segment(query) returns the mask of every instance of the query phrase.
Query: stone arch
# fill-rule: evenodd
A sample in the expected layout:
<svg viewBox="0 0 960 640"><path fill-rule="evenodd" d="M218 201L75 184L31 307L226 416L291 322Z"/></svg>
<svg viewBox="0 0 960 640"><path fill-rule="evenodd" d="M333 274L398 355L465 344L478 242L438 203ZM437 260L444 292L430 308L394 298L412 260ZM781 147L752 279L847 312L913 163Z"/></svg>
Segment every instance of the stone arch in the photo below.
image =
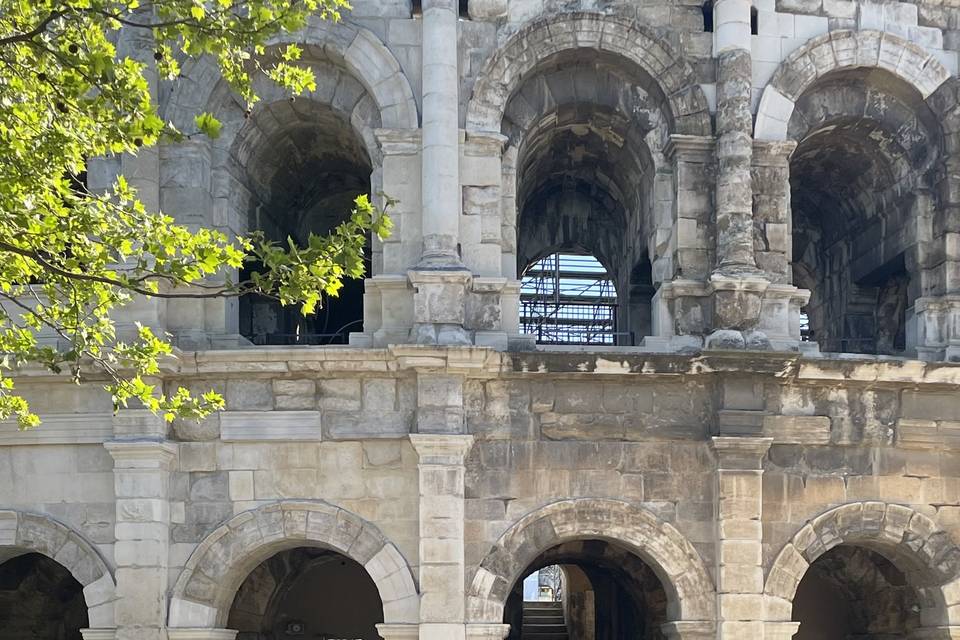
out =
<svg viewBox="0 0 960 640"><path fill-rule="evenodd" d="M217 628L225 625L234 596L244 579L257 565L278 552L299 547L319 547L338 552L362 565L376 585L382 602L385 624L418 622L419 598L409 566L401 553L373 524L346 510L321 501L280 501L238 514L205 537L190 556L173 588L170 601L169 624L170 628Z"/></svg>
<svg viewBox="0 0 960 640"><path fill-rule="evenodd" d="M846 504L832 509L808 521L780 551L766 576L765 589L768 616L771 621L791 621L793 601L805 572L823 554L842 544L858 546L880 553L906 574L921 594L921 599L925 606L924 626L956 625L960 620L960 570L960 547L928 517L907 506L870 501Z"/></svg>
<svg viewBox="0 0 960 640"><path fill-rule="evenodd" d="M283 33L268 44L275 46L294 42L304 45L304 58L308 57L310 46L322 50L325 58L338 62L355 78L359 81L373 98L379 111L382 126L386 128L415 129L419 126L418 110L411 86L396 58L378 37L367 29L342 22L326 21L314 16L310 21L306 29L296 34ZM166 118L181 126L188 126L195 114L204 110L212 100L221 79L217 64L210 57L204 57L186 64L183 75L174 86L165 110Z"/></svg>
<svg viewBox="0 0 960 640"><path fill-rule="evenodd" d="M695 135L710 135L711 129L707 101L689 65L650 30L627 18L593 13L574 13L538 20L518 32L491 57L477 79L467 110L466 125L468 130L499 132L507 102L521 80L545 58L564 51L587 48L616 55L638 66L658 84L670 107L672 132Z"/></svg>
<svg viewBox="0 0 960 640"><path fill-rule="evenodd" d="M59 563L82 585L84 598L88 612L88 621L91 628L111 628L115 626L113 606L115 595L116 583L107 563L92 544L76 531L48 516L16 510L0 510L0 563L26 553L36 553L41 554Z"/></svg>
<svg viewBox="0 0 960 640"><path fill-rule="evenodd" d="M868 67L886 70L918 91L924 100L950 77L950 72L931 54L918 45L886 32L867 30L860 31L838 30L813 39L789 55L780 65L762 94L755 123L755 138L762 140L787 140L787 128L797 100L818 79L834 71Z"/></svg>
<svg viewBox="0 0 960 640"><path fill-rule="evenodd" d="M500 537L479 565L468 588L467 617L470 622L499 623L502 619L505 602L512 586L531 562L546 550L566 542L588 539L598 539L622 545L650 566L663 585L668 597L668 614L670 621L708 622L715 618L714 586L699 554L689 541L672 526L641 507L617 500L584 498L554 502L522 517Z"/></svg>

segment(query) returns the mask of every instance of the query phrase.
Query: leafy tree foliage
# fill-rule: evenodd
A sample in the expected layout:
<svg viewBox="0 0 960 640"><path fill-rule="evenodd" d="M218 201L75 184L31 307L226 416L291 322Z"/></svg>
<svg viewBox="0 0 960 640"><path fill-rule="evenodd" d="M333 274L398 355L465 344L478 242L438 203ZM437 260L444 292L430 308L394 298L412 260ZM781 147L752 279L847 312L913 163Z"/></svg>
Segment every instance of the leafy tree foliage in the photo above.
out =
<svg viewBox="0 0 960 640"><path fill-rule="evenodd" d="M77 382L95 381L105 385L119 407L136 400L167 417L202 417L222 407L223 399L211 392L196 397L182 389L165 396L152 382L162 359L173 351L166 338L141 325L137 336L121 341L110 313L135 297L234 296L252 292L275 296L284 304L300 304L304 313L312 313L326 295L337 295L342 278L363 276L363 250L367 233L388 234L391 222L363 196L348 220L326 237L311 237L305 247L273 245L257 234L233 239L210 229L191 230L160 212L147 210L122 175L107 193L89 193L80 180L89 157L141 153L145 148L194 136L217 136L221 125L212 114L197 113L194 131L181 131L161 119L149 79L154 76L176 82L184 61L206 55L216 60L225 79L253 110L257 101L252 81L256 74L265 74L294 94L316 88L311 70L296 65L301 52L295 44L269 56L265 44L279 32L301 30L311 13L335 21L349 5L341 0L0 0L0 354L0 420L15 417L23 428L40 422L14 387L12 376L25 365L71 374ZM149 39L153 50L144 61L117 54L121 29ZM230 282L223 274L235 271L246 262L264 265L248 282Z"/></svg>

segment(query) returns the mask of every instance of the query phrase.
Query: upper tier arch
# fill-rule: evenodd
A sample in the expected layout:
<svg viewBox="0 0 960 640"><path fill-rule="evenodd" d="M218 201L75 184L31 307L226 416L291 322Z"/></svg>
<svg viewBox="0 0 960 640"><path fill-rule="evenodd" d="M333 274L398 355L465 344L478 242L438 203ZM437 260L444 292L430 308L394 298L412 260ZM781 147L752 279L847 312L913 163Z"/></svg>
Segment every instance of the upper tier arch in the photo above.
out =
<svg viewBox="0 0 960 640"><path fill-rule="evenodd" d="M419 125L418 110L411 87L396 58L377 36L367 29L342 22L334 22L313 18L304 30L296 34L285 33L270 42L271 46L296 42L304 48L304 58L319 57L337 62L359 81L373 98L379 110L383 127L397 129L416 129ZM176 84L165 110L166 118L181 127L188 127L197 113L209 110L208 105L213 100L221 77L216 63L208 56L185 65L183 76ZM312 54L313 48L321 50Z"/></svg>
<svg viewBox="0 0 960 640"><path fill-rule="evenodd" d="M797 100L821 77L840 70L869 67L884 69L918 91L924 100L929 97L938 87L949 79L950 73L938 60L921 47L890 33L867 30L862 31L840 30L813 39L795 51L782 62L764 90L758 108L754 136L758 140L782 141L788 139L787 129Z"/></svg>
<svg viewBox="0 0 960 640"><path fill-rule="evenodd" d="M665 43L646 28L631 20L622 17L589 13L574 13L538 20L517 33L490 58L477 80L467 108L466 129L477 131L499 131L508 100L525 77L543 60L562 51L589 48L617 55L635 64L653 79L663 93L670 106L671 132L694 135L710 135L711 127L707 101L689 65Z"/></svg>

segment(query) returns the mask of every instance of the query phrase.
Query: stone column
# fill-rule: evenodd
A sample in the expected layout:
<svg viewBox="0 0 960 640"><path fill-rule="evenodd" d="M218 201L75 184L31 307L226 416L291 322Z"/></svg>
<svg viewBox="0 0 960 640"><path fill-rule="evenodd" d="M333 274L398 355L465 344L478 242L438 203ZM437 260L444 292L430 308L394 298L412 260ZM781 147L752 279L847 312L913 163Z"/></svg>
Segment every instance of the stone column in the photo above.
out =
<svg viewBox="0 0 960 640"><path fill-rule="evenodd" d="M722 640L742 640L764 637L765 613L763 590L764 578L762 563L762 461L772 442L771 438L721 436L712 438L712 446L717 462L716 479L717 505L716 518L718 549L717 553L718 629L717 639Z"/></svg>
<svg viewBox="0 0 960 640"><path fill-rule="evenodd" d="M420 640L465 640L464 493L465 475L464 460L473 443L473 436L454 435L410 434L410 439L418 455L419 487L420 588L421 592L420 615Z"/></svg>
<svg viewBox="0 0 960 640"><path fill-rule="evenodd" d="M430 54L423 56L422 187L423 253L421 263L422 268L463 268L458 255L460 199L459 168L459 143L458 12L459 8L456 0L423 0L422 39L424 51Z"/></svg>
<svg viewBox="0 0 960 640"><path fill-rule="evenodd" d="M743 348L770 349L769 340L757 329L762 298L768 281L758 272L754 251L754 227L752 207L752 127L751 100L752 72L750 18L751 0L718 0L714 6L715 25L714 51L718 70L716 127L717 134L716 241L715 270L710 279L711 291L714 300L713 331L705 343L708 348L731 349Z"/></svg>
<svg viewBox="0 0 960 640"><path fill-rule="evenodd" d="M753 228L751 194L752 118L750 106L752 81L751 36L751 0L719 0L713 5L716 26L714 42L718 69L716 127L718 139L717 144L718 174L716 194L717 249L716 264L721 273L735 273L754 270L756 266L753 254Z"/></svg>
<svg viewBox="0 0 960 640"><path fill-rule="evenodd" d="M116 500L115 551L117 600L115 604L116 640L167 640L166 627L170 525L169 485L171 468L176 457L176 445L165 440L166 426L162 419L146 411L124 409L113 420L116 439L103 444L114 459L114 471Z"/></svg>
<svg viewBox="0 0 960 640"><path fill-rule="evenodd" d="M417 344L471 344L473 339L464 328L466 294L472 276L459 257L461 194L459 174L461 133L459 126L458 27L459 6L457 0L425 0L423 4L422 35L423 49L431 54L423 56L422 170L421 174L423 250L419 263L408 275L416 291L414 299L414 325L410 339Z"/></svg>

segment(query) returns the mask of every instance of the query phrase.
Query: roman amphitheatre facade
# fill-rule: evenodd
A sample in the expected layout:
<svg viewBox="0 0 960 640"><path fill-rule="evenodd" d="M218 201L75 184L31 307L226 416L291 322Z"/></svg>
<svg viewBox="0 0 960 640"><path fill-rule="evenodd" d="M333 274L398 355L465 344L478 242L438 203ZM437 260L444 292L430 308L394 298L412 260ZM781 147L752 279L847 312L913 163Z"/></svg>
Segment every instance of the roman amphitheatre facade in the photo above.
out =
<svg viewBox="0 0 960 640"><path fill-rule="evenodd" d="M308 319L264 299L140 301L123 310L122 326L141 321L171 334L179 350L158 375L163 385L222 391L228 409L202 423L164 420L134 408L114 413L103 391L28 368L16 382L45 422L33 432L0 427L0 637L33 640L527 639L616 640L958 639L960 628L960 9L945 1L769 0L356 0L340 24L318 22L282 40L301 43L318 88L293 100L260 81L261 102L249 114L206 60L186 65L180 81L155 86L164 118L183 124L204 109L224 122L222 135L92 164L88 182L97 189L122 170L150 204L186 223L303 241L334 226L361 192L392 199L393 235L368 244L369 273ZM524 578L545 567L560 567L560 591L540 603L524 596ZM148 56L149 43L125 33L120 51Z"/></svg>

